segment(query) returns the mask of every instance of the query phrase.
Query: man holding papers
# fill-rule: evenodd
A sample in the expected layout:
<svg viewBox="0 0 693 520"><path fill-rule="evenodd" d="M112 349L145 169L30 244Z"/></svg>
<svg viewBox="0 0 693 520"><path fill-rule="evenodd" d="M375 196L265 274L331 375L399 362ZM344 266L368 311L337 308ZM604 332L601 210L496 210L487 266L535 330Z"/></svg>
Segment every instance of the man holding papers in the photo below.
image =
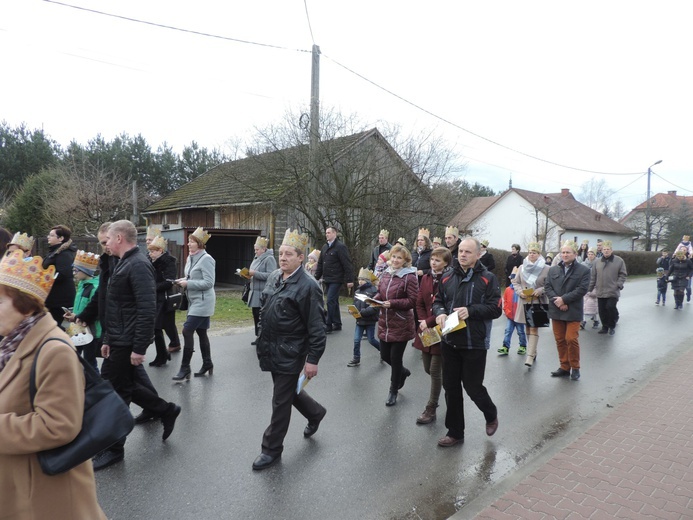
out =
<svg viewBox="0 0 693 520"><path fill-rule="evenodd" d="M481 253L481 244L477 239L469 237L460 242L458 250L459 265L444 274L440 282L438 293L433 304L433 312L436 316L436 322L443 330L454 329L444 336L441 347L443 360L443 380L447 409L445 423L448 433L437 442L440 447L449 447L463 442L465 425L462 387L483 414L486 421L486 433L490 436L496 432L498 426L497 409L483 384L487 352L489 348L492 320L500 317L502 313L501 295L497 279L494 274L487 270L479 260ZM448 327L457 320L466 324L463 328ZM449 318L452 323L446 323Z"/></svg>

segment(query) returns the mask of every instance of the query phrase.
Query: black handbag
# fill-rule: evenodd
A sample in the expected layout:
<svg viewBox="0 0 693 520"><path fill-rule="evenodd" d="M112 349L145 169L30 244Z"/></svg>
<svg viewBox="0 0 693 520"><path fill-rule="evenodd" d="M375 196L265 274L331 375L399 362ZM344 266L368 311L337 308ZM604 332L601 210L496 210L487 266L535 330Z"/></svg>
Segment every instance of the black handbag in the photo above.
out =
<svg viewBox="0 0 693 520"><path fill-rule="evenodd" d="M39 462L44 473L48 475L56 475L67 471L83 463L127 436L134 427L134 419L127 405L115 391L110 383L102 378L84 359L75 352L83 367L85 378L85 399L82 429L75 439L66 445L37 453ZM36 364L40 352L47 341L56 340L72 346L61 338L49 338L37 350L31 369L29 390L32 409L34 409L34 400L36 393Z"/></svg>
<svg viewBox="0 0 693 520"><path fill-rule="evenodd" d="M164 311L166 313L172 312L180 309L183 299L183 294L178 292L179 293L167 294L166 293L166 297Z"/></svg>
<svg viewBox="0 0 693 520"><path fill-rule="evenodd" d="M187 311L189 307L189 302L186 294L184 293L180 293L181 295L181 302L178 310L183 311Z"/></svg>
<svg viewBox="0 0 693 520"><path fill-rule="evenodd" d="M530 303L525 305L525 321L529 327L538 328L547 327L549 326L548 305L544 305L540 303Z"/></svg>
<svg viewBox="0 0 693 520"><path fill-rule="evenodd" d="M244 286L242 294L241 299L244 303L248 303L250 290L250 282L248 282Z"/></svg>

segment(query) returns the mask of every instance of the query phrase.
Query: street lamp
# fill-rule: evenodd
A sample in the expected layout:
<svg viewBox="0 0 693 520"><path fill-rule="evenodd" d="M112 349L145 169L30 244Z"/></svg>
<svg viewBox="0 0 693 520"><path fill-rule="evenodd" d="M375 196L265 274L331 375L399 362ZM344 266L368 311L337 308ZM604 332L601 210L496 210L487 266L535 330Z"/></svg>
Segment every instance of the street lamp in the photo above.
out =
<svg viewBox="0 0 693 520"><path fill-rule="evenodd" d="M651 211L650 190L651 168L663 162L660 160L648 167L647 186L646 216L646 239L645 250L650 252L651 248Z"/></svg>

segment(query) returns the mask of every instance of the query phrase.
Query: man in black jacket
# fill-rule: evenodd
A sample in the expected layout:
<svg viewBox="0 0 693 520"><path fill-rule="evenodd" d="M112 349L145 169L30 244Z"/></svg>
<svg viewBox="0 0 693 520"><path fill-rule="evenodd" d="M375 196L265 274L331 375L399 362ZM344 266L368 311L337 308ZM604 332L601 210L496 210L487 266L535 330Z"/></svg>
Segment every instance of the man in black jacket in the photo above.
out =
<svg viewBox="0 0 693 520"><path fill-rule="evenodd" d="M64 312L63 307L71 308L74 303L76 292L74 281L73 266L77 248L72 244L71 231L67 226L57 225L52 228L47 237L49 247L47 256L43 260L42 265L44 269L51 265L55 265L56 273L56 278L45 302L45 306L60 327L62 323Z"/></svg>
<svg viewBox="0 0 693 520"><path fill-rule="evenodd" d="M315 279L324 281L327 298L327 308L326 333L342 330L342 324L339 303L339 291L344 282L350 290L353 286L353 265L347 248L337 237L337 231L335 227L327 227L326 232L327 243L322 248L315 275Z"/></svg>
<svg viewBox="0 0 693 520"><path fill-rule="evenodd" d="M512 244L511 249L511 253L508 257L506 261L505 271L506 277L506 285L509 283L510 277L514 268L522 266L523 262L523 258L521 254L520 255L521 247L519 244Z"/></svg>
<svg viewBox="0 0 693 520"><path fill-rule="evenodd" d="M487 352L489 348L492 320L501 316L502 312L500 289L495 275L486 269L479 260L481 253L481 243L473 238L467 238L461 241L458 250L459 267L455 267L441 278L438 292L432 307L437 322L443 329L449 316L456 314L460 321L465 323L465 327L447 334L441 345L443 361L443 380L447 409L445 423L448 433L437 442L439 446L448 447L464 442L464 428L463 388L485 417L487 435L492 436L498 427L497 409L483 384Z"/></svg>
<svg viewBox="0 0 693 520"><path fill-rule="evenodd" d="M375 267L378 261L378 258L383 252L388 251L393 247L389 242L389 231L383 228L378 235L378 245L375 246L372 252L370 262L367 268L372 271Z"/></svg>
<svg viewBox="0 0 693 520"><path fill-rule="evenodd" d="M102 353L104 360L102 367L102 376L111 382L114 388L127 404L131 402L133 393L137 391L143 406L161 418L164 429L162 439L166 440L172 432L181 408L175 404L166 402L153 392L144 387L136 380L135 369L145 361L145 353L153 338L156 309L156 289L153 265L137 248L137 230L130 221L122 220L114 223L108 228L106 246L113 256L120 258L110 274L105 305ZM124 459L124 439L94 458L94 470L102 469Z"/></svg>
<svg viewBox="0 0 693 520"><path fill-rule="evenodd" d="M264 432L261 453L252 464L253 470L262 470L271 466L280 459L283 448L283 441L288 430L293 405L309 421L304 431L304 436L309 437L316 433L320 424L326 413L326 409L312 398L302 389L297 393L299 378L302 370L307 380L317 375L319 360L324 352L325 342L323 293L318 284L303 267L304 251L307 244L307 237L295 231L287 230L282 244L279 249L279 268L271 273L263 289L260 330L257 346L257 352L261 370L271 372L273 381L272 416L270 424Z"/></svg>

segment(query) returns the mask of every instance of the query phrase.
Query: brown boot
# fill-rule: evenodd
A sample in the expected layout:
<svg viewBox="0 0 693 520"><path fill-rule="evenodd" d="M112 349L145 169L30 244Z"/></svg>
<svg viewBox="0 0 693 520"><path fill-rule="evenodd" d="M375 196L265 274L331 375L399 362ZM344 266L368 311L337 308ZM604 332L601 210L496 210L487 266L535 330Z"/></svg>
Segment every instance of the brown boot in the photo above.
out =
<svg viewBox="0 0 693 520"><path fill-rule="evenodd" d="M436 407L427 405L423 413L417 418L416 423L419 424L428 424L436 420Z"/></svg>

